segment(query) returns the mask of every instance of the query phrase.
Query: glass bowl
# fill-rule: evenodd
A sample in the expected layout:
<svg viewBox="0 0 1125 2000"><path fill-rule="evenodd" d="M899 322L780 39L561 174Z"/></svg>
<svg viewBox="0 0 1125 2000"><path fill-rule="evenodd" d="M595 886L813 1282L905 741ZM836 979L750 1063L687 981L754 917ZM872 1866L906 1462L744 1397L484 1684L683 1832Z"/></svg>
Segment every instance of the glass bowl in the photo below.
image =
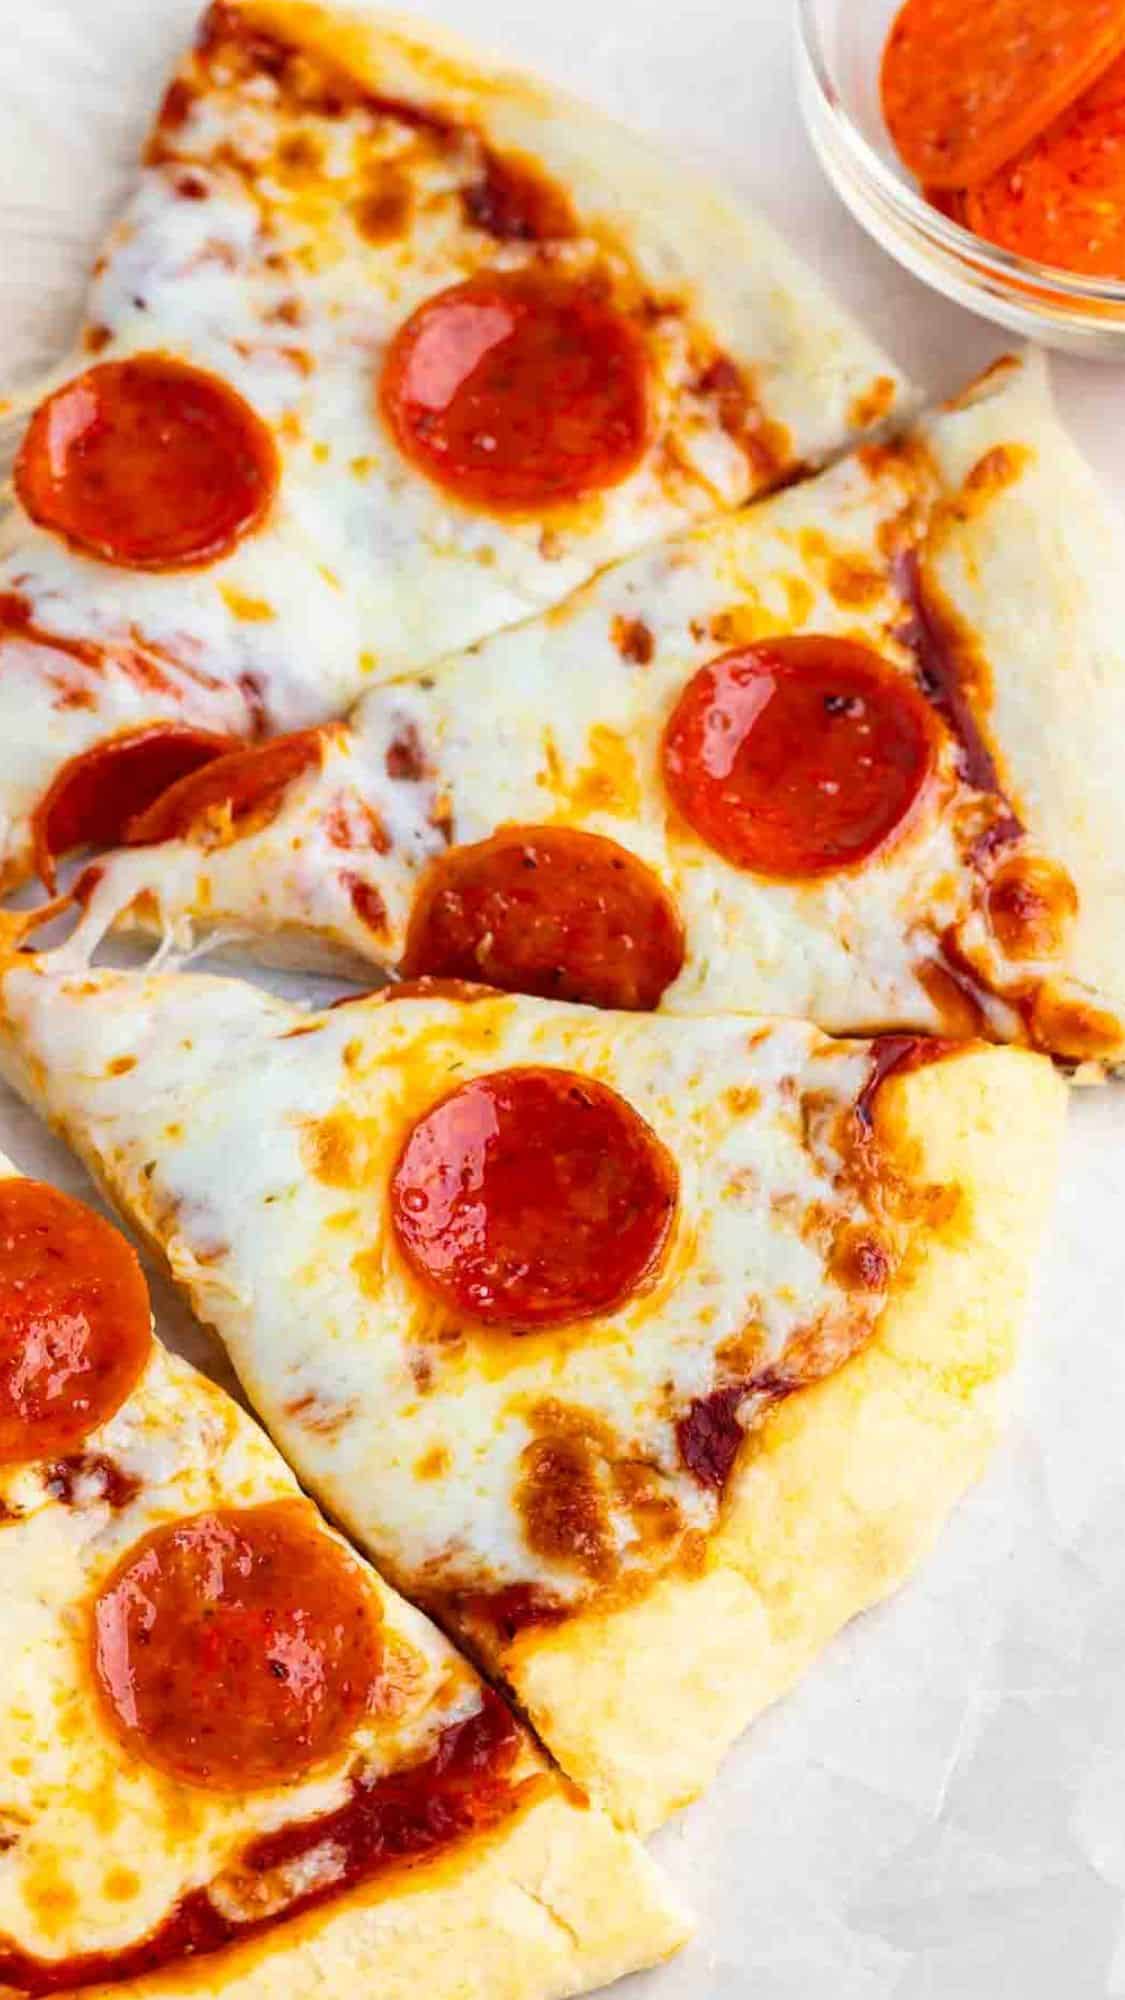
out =
<svg viewBox="0 0 1125 2000"><path fill-rule="evenodd" d="M1125 282L1074 275L990 245L929 204L898 161L883 124L879 95L879 74L883 45L900 0L796 0L799 96L806 125L823 168L852 213L874 239L912 273L962 306L1042 343L1092 356L1125 360Z"/></svg>

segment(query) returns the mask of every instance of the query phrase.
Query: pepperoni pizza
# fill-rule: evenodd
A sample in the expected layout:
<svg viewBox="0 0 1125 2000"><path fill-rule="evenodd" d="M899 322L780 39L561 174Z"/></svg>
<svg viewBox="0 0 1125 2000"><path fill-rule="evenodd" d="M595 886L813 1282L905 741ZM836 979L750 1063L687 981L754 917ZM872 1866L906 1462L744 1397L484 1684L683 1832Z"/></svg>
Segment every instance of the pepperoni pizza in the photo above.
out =
<svg viewBox="0 0 1125 2000"><path fill-rule="evenodd" d="M76 844L106 842L161 786L242 740L308 726L342 713L363 688L555 602L610 559L784 478L888 412L901 392L895 371L771 234L612 125L525 79L484 69L459 49L377 17L360 22L296 0L217 0L161 106L136 194L96 268L81 345L35 406L15 459L15 506L0 557L0 887ZM52 787L60 763L99 746L76 783Z"/></svg>
<svg viewBox="0 0 1125 2000"><path fill-rule="evenodd" d="M29 1996L84 1992L163 1996L181 1992L186 1963L207 1995L306 2000L431 1992L445 1956L456 1955L459 1993L482 2000L570 1995L669 1953L684 1936L680 1915L641 1849L566 1789L510 1713L421 1614L404 1604L318 1516L261 1432L229 1398L153 1339L145 1280L134 1252L106 1221L50 1186L21 1178L0 1158L0 1566L5 1642L0 1654L0 1991Z"/></svg>
<svg viewBox="0 0 1125 2000"><path fill-rule="evenodd" d="M1027 1041L1093 1073L1125 1056L1125 901L1119 859L1125 834L1125 606L1119 531L1049 406L1041 365L1006 363L958 403L800 486L611 569L553 613L363 699L349 723L220 760L171 787L127 828L131 849L95 867L85 883L89 944L121 914L187 943L213 925L299 963L368 961L406 976L449 976L605 1006L693 1012L740 1006L804 1016L837 1033L884 1027Z"/></svg>
<svg viewBox="0 0 1125 2000"><path fill-rule="evenodd" d="M251 1400L302 1479L398 1584L503 1677L564 1769L624 1823L648 1828L699 1789L734 1736L847 1618L900 1581L982 1462L994 1434L1016 1321L1052 1171L1064 1087L1049 1063L1033 1053L896 1037L847 1044L799 1023L610 1013L428 981L309 1013L234 979L79 968L57 958L12 955L0 982L0 1049L10 1077L76 1145L121 1207L164 1253L200 1316L218 1329Z"/></svg>

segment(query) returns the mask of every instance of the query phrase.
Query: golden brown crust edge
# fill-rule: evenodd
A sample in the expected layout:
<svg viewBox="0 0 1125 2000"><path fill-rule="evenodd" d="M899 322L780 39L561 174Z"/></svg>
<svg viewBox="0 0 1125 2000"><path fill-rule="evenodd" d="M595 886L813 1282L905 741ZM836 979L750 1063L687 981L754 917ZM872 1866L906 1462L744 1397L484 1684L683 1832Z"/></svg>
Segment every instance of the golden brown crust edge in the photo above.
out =
<svg viewBox="0 0 1125 2000"><path fill-rule="evenodd" d="M685 1940L689 1927L651 1858L602 1814L567 1796L558 1779L550 1778L542 1795L495 1832L421 1868L399 1871L385 1883L347 1896L229 1952L175 1966L128 1984L82 1989L83 2000L279 2000L352 2000L368 1992L382 2000L443 2000L564 2000L669 1957Z"/></svg>
<svg viewBox="0 0 1125 2000"><path fill-rule="evenodd" d="M743 1456L702 1575L671 1575L634 1606L520 1637L503 1659L503 1672L562 1765L623 1824L646 1832L703 1790L733 1739L793 1682L847 1620L897 1587L925 1554L961 1495L980 1474L1002 1425L1005 1381L1011 1370L1034 1255L1052 1192L1066 1097L1065 1086L1045 1059L1022 1051L981 1049L909 1073L887 1086L886 1111L925 1179L958 1182L963 1193L953 1225L912 1252L909 1283L889 1303L873 1341L835 1376L779 1405Z"/></svg>

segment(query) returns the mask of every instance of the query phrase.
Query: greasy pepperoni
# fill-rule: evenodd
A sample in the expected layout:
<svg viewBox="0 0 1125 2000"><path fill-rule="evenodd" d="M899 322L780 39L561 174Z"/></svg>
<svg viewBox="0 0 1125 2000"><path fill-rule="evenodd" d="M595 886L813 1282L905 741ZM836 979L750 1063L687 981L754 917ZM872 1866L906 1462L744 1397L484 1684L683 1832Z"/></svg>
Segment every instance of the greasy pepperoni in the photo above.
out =
<svg viewBox="0 0 1125 2000"><path fill-rule="evenodd" d="M1105 74L1027 146L964 199L964 220L975 233L1021 256L1078 273L1116 279L1125 278L1125 58L1118 59Z"/></svg>
<svg viewBox="0 0 1125 2000"><path fill-rule="evenodd" d="M1099 75L1125 43L1125 0L978 0L906 0L894 22L884 52L881 79L884 119L901 158L922 182L937 188L968 188L982 181L1011 158Z"/></svg>
<svg viewBox="0 0 1125 2000"><path fill-rule="evenodd" d="M553 277L485 272L426 301L402 327L391 345L379 388L384 416L401 451L431 479L469 505L501 512L534 511L575 500L618 483L635 467L645 447L647 428L646 362L642 343L627 320L582 286Z"/></svg>
<svg viewBox="0 0 1125 2000"><path fill-rule="evenodd" d="M185 837L203 828L222 838L233 838L247 830L247 821L269 819L289 787L304 771L319 763L323 748L322 732L314 729L278 737L264 744L236 750L183 777L127 823L124 836L129 845L143 845Z"/></svg>
<svg viewBox="0 0 1125 2000"><path fill-rule="evenodd" d="M110 1719L132 1753L181 1780L216 1789L261 1788L287 1784L338 1752L371 1702L382 1660L377 1611L357 1565L318 1525L303 1501L280 1502L198 1514L155 1530L130 1549L98 1594L93 1614L93 1657L96 1681Z"/></svg>
<svg viewBox="0 0 1125 2000"><path fill-rule="evenodd" d="M932 773L937 735L929 708L910 683L867 648L841 639L792 636L730 653L698 671L682 694L665 732L663 759L667 789L685 819L710 846L734 865L777 879L819 876L859 863L882 847L912 815Z"/></svg>
<svg viewBox="0 0 1125 2000"><path fill-rule="evenodd" d="M483 842L451 850L436 861L425 876L412 915L403 966L408 978L425 974L484 981L497 988L611 1008L653 1010L683 966L684 933L676 909L657 877L640 861L610 840L584 832L559 827L507 827Z"/></svg>
<svg viewBox="0 0 1125 2000"><path fill-rule="evenodd" d="M87 553L126 568L177 569L221 558L263 519L279 480L277 456L269 431L248 404L220 379L157 352L96 365L52 394L35 410L16 461L16 493L31 518Z"/></svg>
<svg viewBox="0 0 1125 2000"><path fill-rule="evenodd" d="M463 1085L431 1109L413 1127L395 1167L391 1191L392 1220L401 1248L417 1275L454 1307L488 1323L520 1329L561 1323L611 1311L623 1303L655 1268L669 1235L678 1187L676 1167L655 1134L631 1107L606 1085L562 1069L528 1067L495 1072Z"/></svg>
<svg viewBox="0 0 1125 2000"><path fill-rule="evenodd" d="M70 1197L43 1183L11 1177L0 1181L0 1463L27 1462L70 1453L116 1412L140 1376L151 1349L150 1311L146 1283L135 1253L113 1227Z"/></svg>
<svg viewBox="0 0 1125 2000"><path fill-rule="evenodd" d="M47 889L55 889L57 859L82 847L110 847L122 841L127 824L181 778L237 747L238 739L180 724L156 723L122 733L92 746L63 765L32 816L36 868Z"/></svg>

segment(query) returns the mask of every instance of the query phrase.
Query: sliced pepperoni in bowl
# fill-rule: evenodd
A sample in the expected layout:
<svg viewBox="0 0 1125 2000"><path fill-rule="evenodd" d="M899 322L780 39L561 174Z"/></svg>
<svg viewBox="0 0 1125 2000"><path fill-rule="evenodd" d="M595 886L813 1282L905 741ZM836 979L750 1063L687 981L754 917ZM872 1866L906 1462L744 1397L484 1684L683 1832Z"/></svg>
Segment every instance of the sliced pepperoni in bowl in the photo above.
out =
<svg viewBox="0 0 1125 2000"><path fill-rule="evenodd" d="M391 344L378 388L382 413L401 452L415 467L465 505L501 513L533 512L574 502L618 484L637 466L646 446L648 431L647 361L643 343L628 319L586 285L553 275L486 271L427 300L400 329Z"/></svg>
<svg viewBox="0 0 1125 2000"><path fill-rule="evenodd" d="M13 471L17 496L31 519L86 554L124 568L161 570L191 567L219 560L264 519L278 486L279 462L271 433L252 407L220 378L155 351L98 364L53 392L33 413Z"/></svg>
<svg viewBox="0 0 1125 2000"><path fill-rule="evenodd" d="M483 982L503 990L623 1010L653 1010L682 969L684 930L671 897L650 868L612 841L580 830L546 826L511 826L481 842L453 849L433 863L423 880L412 913L402 970L409 980L423 975Z"/></svg>
<svg viewBox="0 0 1125 2000"><path fill-rule="evenodd" d="M866 647L843 639L798 635L730 652L697 672L681 695L667 726L663 746L663 771L668 792L684 819L707 844L735 866L775 880L823 876L863 862L902 832L915 816L933 775L940 737L932 709L910 680Z"/></svg>
<svg viewBox="0 0 1125 2000"><path fill-rule="evenodd" d="M133 1249L108 1222L69 1196L44 1183L11 1176L0 1181L0 1464L29 1463L70 1454L116 1413L139 1379L151 1352L151 1315L146 1281Z"/></svg>
<svg viewBox="0 0 1125 2000"><path fill-rule="evenodd" d="M516 1332L588 1318L620 1308L656 1272L669 1238L678 1194L678 1171L664 1146L642 1117L617 1092L589 1077L560 1068L520 1067L489 1073L459 1087L418 1119L406 1139L391 1180L391 1216L399 1247L416 1276L451 1307L479 1321Z"/></svg>

